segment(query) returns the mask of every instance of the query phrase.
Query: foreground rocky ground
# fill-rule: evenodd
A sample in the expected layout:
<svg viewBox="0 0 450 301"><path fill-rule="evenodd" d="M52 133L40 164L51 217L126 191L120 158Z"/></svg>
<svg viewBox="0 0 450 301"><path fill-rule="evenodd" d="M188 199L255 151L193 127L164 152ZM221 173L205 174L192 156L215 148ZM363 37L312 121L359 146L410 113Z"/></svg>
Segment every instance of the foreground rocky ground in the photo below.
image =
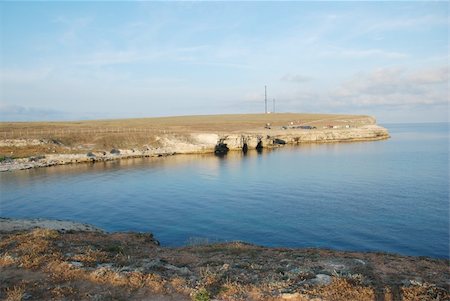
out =
<svg viewBox="0 0 450 301"><path fill-rule="evenodd" d="M199 244L178 248L161 247L151 234L135 233L105 233L97 229L61 223L33 221L24 226L17 222L1 219L0 224L0 298L7 300L233 300L449 300L450 269L448 260L403 256L380 253L362 253L312 249L267 248L239 242L212 244ZM46 226L52 229L38 228L34 226Z"/></svg>

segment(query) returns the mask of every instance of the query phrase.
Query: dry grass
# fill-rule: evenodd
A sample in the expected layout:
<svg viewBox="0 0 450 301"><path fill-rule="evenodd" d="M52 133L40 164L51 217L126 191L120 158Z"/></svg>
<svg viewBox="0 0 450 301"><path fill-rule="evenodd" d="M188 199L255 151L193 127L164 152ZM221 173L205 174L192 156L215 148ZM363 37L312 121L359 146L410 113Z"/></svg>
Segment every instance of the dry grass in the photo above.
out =
<svg viewBox="0 0 450 301"><path fill-rule="evenodd" d="M0 266L6 266L14 264L16 262L15 258L10 255L7 253L0 255Z"/></svg>
<svg viewBox="0 0 450 301"><path fill-rule="evenodd" d="M436 286L429 284L420 285L401 288L402 301L410 301L421 300L426 301L431 300L449 300L448 292L443 291L442 289L438 289Z"/></svg>
<svg viewBox="0 0 450 301"><path fill-rule="evenodd" d="M153 130L167 130L172 132L199 131L226 131L241 130L258 128L268 123L278 126L285 125L290 122L294 122L299 121L303 123L326 124L329 122L338 122L343 119L356 121L369 117L365 115L322 114L276 113L278 114L241 114L219 115L178 116L170 117L105 120L84 121L70 122L1 122L0 127L2 132L11 130L32 131L61 130L65 131L70 130L92 130L96 129L139 128Z"/></svg>
<svg viewBox="0 0 450 301"><path fill-rule="evenodd" d="M164 293L166 290L165 285L166 287L166 280L161 277L161 276L154 274L148 274L145 280L145 285L153 291L153 292L158 293Z"/></svg>
<svg viewBox="0 0 450 301"><path fill-rule="evenodd" d="M251 285L243 285L237 282L236 281L232 282L228 280L225 284L222 285L218 294L218 298L225 301L232 300L242 300L246 299L257 300L261 300L265 299L264 292L263 294L264 289L260 287L256 287Z"/></svg>
<svg viewBox="0 0 450 301"><path fill-rule="evenodd" d="M104 262L108 259L108 255L106 252L88 247L79 251L80 253L73 256L72 258L73 260L81 262L85 264L90 264L95 263Z"/></svg>
<svg viewBox="0 0 450 301"><path fill-rule="evenodd" d="M6 301L20 301L22 300L25 293L25 287L22 285L18 286L14 286L11 288L7 288L6 291Z"/></svg>
<svg viewBox="0 0 450 301"><path fill-rule="evenodd" d="M33 300L78 300L105 299L140 300L147 296L180 296L174 300L183 299L206 300L213 299L233 301L238 300L312 300L316 298L323 300L376 300L382 297L386 301L397 300L399 295L404 301L421 300L447 300L450 296L445 286L449 278L448 261L369 253L351 253L323 250L271 249L240 243L192 246L174 249L160 247L155 244L151 235L127 233L110 234L94 233L59 233L48 230L32 230L34 231L6 235L0 233L0 263L0 299L19 300L27 293L33 296ZM300 273L292 276L290 271L296 267L312 271L322 271L329 263L339 262L347 266L350 271L341 275L337 272L330 285L318 286L304 282L311 278ZM424 279L423 283L419 282L399 287L398 283L410 277ZM72 264L73 259L83 262L83 266ZM156 260L160 265L144 266ZM363 267L355 259L367 262ZM187 273L183 272L182 267L188 269ZM100 264L107 261L106 266Z"/></svg>
<svg viewBox="0 0 450 301"><path fill-rule="evenodd" d="M58 233L56 231L45 229L36 229L29 233L18 237L18 238L15 242L17 246L15 250L18 256L17 262L20 266L31 269L38 268L47 262L60 257L61 255L52 248L52 241L58 237ZM4 243L8 243L8 239Z"/></svg>
<svg viewBox="0 0 450 301"><path fill-rule="evenodd" d="M325 300L344 301L350 300L369 301L373 301L375 298L375 294L373 288L352 284L346 279L333 278L333 280L331 284L327 286L311 290L311 294L319 297Z"/></svg>
<svg viewBox="0 0 450 301"><path fill-rule="evenodd" d="M64 261L58 260L53 260L47 263L47 265L42 269L51 276L53 280L60 281L65 281L77 279L84 277L85 275L84 271L80 270L69 263Z"/></svg>
<svg viewBox="0 0 450 301"><path fill-rule="evenodd" d="M170 285L173 290L178 293L185 295L189 295L192 290L193 289L189 288L188 283L185 279L178 276L176 276L170 280Z"/></svg>
<svg viewBox="0 0 450 301"><path fill-rule="evenodd" d="M70 298L66 298L72 296L76 294L76 289L70 286L64 285L66 286L62 286L58 285L52 289L51 292L53 299L60 300L66 300Z"/></svg>

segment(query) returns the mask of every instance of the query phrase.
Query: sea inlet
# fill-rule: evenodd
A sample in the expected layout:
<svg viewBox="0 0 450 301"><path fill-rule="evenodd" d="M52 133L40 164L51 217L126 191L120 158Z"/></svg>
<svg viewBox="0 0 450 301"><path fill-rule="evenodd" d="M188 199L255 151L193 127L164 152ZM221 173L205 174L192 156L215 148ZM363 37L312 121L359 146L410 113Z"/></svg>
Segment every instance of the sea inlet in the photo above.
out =
<svg viewBox="0 0 450 301"><path fill-rule="evenodd" d="M321 144L307 144L257 152L231 152L221 157L210 155L176 155L172 157L132 159L110 162L53 167L0 173L0 216L15 218L46 218L70 220L92 224L108 231L135 231L152 232L162 245L173 246L203 242L242 241L267 246L332 248L342 250L395 252L401 254L449 258L449 194L448 153L449 139L447 123L431 124L385 124L392 137L385 141Z"/></svg>

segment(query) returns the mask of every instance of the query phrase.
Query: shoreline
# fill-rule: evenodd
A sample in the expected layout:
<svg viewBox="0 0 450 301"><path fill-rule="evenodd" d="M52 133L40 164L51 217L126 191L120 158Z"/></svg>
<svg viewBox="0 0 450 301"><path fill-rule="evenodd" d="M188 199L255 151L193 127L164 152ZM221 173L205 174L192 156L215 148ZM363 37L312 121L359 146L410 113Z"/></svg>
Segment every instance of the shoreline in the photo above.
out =
<svg viewBox="0 0 450 301"><path fill-rule="evenodd" d="M157 136L157 145L149 144L134 148L119 148L86 151L86 153L71 153L71 148L65 153L35 154L26 158L10 159L4 158L0 163L0 172L19 170L70 164L99 162L135 158L171 156L177 154L201 154L214 153L223 155L230 151L245 151L253 149L276 148L286 145L299 145L309 143L334 143L376 141L390 138L389 133L386 128L373 124L353 128L337 129L290 129L282 130L260 129L242 132L234 132L227 134L207 133L188 133L182 136L167 134ZM22 139L6 139L0 141L0 146L5 145L9 147L26 147L30 145L37 145L44 147L56 143L52 140Z"/></svg>
<svg viewBox="0 0 450 301"><path fill-rule="evenodd" d="M73 220L38 218L12 218L0 216L0 234L6 234L33 231L39 229L43 229L55 231L62 234L67 233L81 232L94 233L109 235L120 233L139 234L144 234L151 235L155 244L163 248L174 249L180 249L194 245L209 245L239 243L256 246L263 248L272 249L303 250L301 249L316 250L324 250L347 253L376 254L382 254L402 257L423 258L431 260L442 260L450 262L450 258L426 256L427 255L410 255L398 253L373 250L369 251L363 251L340 249L313 247L300 247L278 246L266 246L238 240L234 241L218 241L212 242L200 240L191 242L189 241L184 244L176 246L169 246L161 245L152 232L130 231L109 231L91 224L79 222ZM449 283L450 286L450 278Z"/></svg>
<svg viewBox="0 0 450 301"><path fill-rule="evenodd" d="M151 233L121 232L107 233L98 228L73 222L38 219L2 219L0 221L0 299L14 288L20 288L23 296L28 296L27 300L49 300L57 297L65 299L91 300L94 294L99 300L108 296L113 299L145 300L154 298L158 300L402 300L447 300L450 296L449 288L450 280L449 260L375 252L359 252L304 248L275 248L258 246L241 242L191 245L173 248L160 246ZM61 291L61 287L69 288Z"/></svg>

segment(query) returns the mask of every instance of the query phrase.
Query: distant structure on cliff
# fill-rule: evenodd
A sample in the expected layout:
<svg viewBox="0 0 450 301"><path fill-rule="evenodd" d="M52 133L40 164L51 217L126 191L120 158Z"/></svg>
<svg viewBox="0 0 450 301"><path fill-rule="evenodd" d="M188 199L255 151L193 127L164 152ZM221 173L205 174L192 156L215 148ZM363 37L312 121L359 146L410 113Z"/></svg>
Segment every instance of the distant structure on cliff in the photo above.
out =
<svg viewBox="0 0 450 301"><path fill-rule="evenodd" d="M265 114L267 114L268 113L267 108L267 87L265 84Z"/></svg>
<svg viewBox="0 0 450 301"><path fill-rule="evenodd" d="M275 113L275 98L273 98L273 107L272 112L270 112L268 111L267 94L267 87L265 84L265 99L264 97L265 105L265 114L274 113Z"/></svg>

